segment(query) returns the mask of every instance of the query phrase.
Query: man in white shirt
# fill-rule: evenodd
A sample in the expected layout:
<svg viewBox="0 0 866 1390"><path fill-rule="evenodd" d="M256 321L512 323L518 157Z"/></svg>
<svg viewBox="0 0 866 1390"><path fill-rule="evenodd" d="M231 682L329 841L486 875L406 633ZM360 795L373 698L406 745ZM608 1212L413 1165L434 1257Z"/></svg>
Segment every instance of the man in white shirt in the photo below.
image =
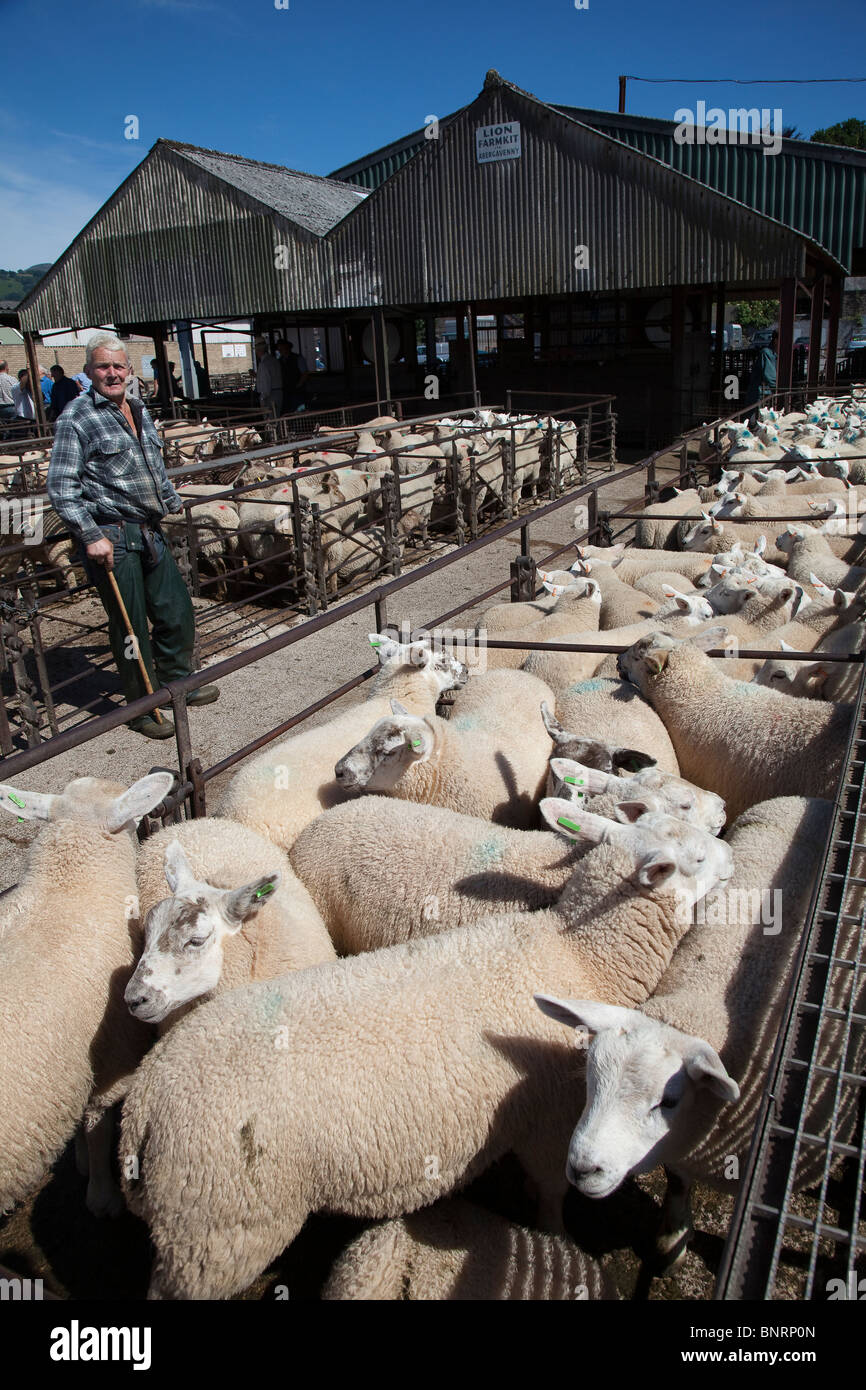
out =
<svg viewBox="0 0 866 1390"><path fill-rule="evenodd" d="M255 350L258 364L256 375L256 387L262 406L266 412L276 417L282 414L282 375L280 363L268 350L266 342L260 339L256 341Z"/></svg>
<svg viewBox="0 0 866 1390"><path fill-rule="evenodd" d="M12 389L12 397L16 418L35 419L36 415L33 398L31 393L29 373L27 369L20 369L18 376L18 384Z"/></svg>
<svg viewBox="0 0 866 1390"><path fill-rule="evenodd" d="M0 422L15 419L15 407L13 393L17 386L16 380L8 371L8 364L5 360L0 362Z"/></svg>

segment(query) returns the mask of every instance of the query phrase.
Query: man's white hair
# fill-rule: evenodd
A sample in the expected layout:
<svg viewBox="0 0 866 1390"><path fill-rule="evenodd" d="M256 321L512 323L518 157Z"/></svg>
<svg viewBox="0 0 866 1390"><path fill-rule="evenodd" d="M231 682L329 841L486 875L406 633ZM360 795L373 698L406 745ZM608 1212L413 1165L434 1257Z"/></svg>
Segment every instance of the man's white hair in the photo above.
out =
<svg viewBox="0 0 866 1390"><path fill-rule="evenodd" d="M89 377L93 355L97 349L104 349L110 352L123 352L128 365L131 366L131 361L124 345L115 334L106 331L96 333L89 339L86 348L84 371Z"/></svg>

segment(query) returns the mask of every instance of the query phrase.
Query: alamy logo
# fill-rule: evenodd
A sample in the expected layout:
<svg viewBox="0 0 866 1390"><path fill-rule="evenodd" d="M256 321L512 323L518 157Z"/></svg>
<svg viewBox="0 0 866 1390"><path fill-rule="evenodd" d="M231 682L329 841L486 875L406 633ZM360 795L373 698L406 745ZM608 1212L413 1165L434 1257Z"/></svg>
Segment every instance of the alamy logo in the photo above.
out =
<svg viewBox="0 0 866 1390"><path fill-rule="evenodd" d="M39 545L43 539L43 507L41 499L26 497L0 498L0 535L20 537L25 545Z"/></svg>
<svg viewBox="0 0 866 1390"><path fill-rule="evenodd" d="M54 1327L51 1332L50 1359L57 1361L132 1361L134 1370L148 1370L151 1365L151 1327L81 1327L77 1320L72 1320L70 1327Z"/></svg>
<svg viewBox="0 0 866 1390"><path fill-rule="evenodd" d="M694 112L689 108L679 108L673 117L678 124L674 132L675 142L680 145L691 144L703 145L738 144L763 145L763 155L780 153L782 146L782 108L776 108L738 108L725 111L721 108L708 108L702 99Z"/></svg>

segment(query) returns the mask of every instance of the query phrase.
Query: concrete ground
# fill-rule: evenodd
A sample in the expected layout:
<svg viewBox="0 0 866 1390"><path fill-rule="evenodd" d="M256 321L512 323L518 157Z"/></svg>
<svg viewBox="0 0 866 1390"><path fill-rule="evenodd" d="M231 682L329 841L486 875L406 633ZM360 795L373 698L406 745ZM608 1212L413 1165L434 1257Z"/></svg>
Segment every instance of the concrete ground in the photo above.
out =
<svg viewBox="0 0 866 1390"><path fill-rule="evenodd" d="M70 1147L36 1194L0 1222L0 1262L25 1276L44 1277L46 1289L66 1298L143 1298L147 1285L151 1250L144 1225L128 1213L115 1221L96 1221L84 1210L84 1180L78 1176ZM276 654L259 660L223 680L220 703L189 712L194 752L206 768L371 665L366 634L374 628L373 607ZM596 1204L570 1191L565 1208L573 1238L612 1269L622 1299L710 1299L734 1199L697 1188L694 1201L696 1233L680 1270L662 1279L653 1275L652 1242L664 1189L664 1176L660 1171L628 1182L611 1198ZM122 727L15 779L13 784L41 791L55 791L77 775L96 775L128 783L157 765L175 766L174 741L150 742ZM509 563L519 547L519 532L426 578L388 603L388 622L426 625L467 598L509 577ZM286 1285L293 1300L315 1298L335 1256L363 1226L347 1218L312 1218L290 1249L245 1293L244 1298L274 1298L277 1286ZM85 632L67 646L66 666L91 672L75 693L99 700L93 711L99 714L119 703L119 683L111 665L93 674L91 667L103 641L101 634ZM533 1216L515 1163L505 1159L475 1184L470 1194L516 1219L531 1223ZM34 823L4 819L0 828L0 887L8 887L17 880L23 851L35 833ZM572 506L568 505L532 527L532 549L538 560L573 536ZM604 488L599 505L612 509L643 496L639 476ZM793 1253L781 1269L776 1297L798 1298L803 1260ZM104 618L97 598L85 597L70 604L76 619L96 629ZM71 704L58 709L64 729L82 717ZM215 806L227 774L208 785L208 805ZM466 626L479 617L485 602L451 623ZM658 470L662 483L676 470L672 459ZM245 640L250 646L265 635L252 627ZM333 706L312 718L314 724L331 717ZM804 1213L811 1209L809 1197L797 1199Z"/></svg>

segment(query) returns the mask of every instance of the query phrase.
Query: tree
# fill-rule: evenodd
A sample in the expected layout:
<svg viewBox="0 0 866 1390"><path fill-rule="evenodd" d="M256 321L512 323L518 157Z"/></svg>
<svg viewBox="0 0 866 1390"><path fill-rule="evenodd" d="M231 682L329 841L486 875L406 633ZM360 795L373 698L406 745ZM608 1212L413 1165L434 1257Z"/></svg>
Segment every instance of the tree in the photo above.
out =
<svg viewBox="0 0 866 1390"><path fill-rule="evenodd" d="M733 305L734 321L740 323L743 328L750 330L775 324L778 320L779 308L779 301L775 300L742 301Z"/></svg>
<svg viewBox="0 0 866 1390"><path fill-rule="evenodd" d="M853 117L835 125L815 131L811 137L811 141L815 142L866 149L866 121Z"/></svg>

